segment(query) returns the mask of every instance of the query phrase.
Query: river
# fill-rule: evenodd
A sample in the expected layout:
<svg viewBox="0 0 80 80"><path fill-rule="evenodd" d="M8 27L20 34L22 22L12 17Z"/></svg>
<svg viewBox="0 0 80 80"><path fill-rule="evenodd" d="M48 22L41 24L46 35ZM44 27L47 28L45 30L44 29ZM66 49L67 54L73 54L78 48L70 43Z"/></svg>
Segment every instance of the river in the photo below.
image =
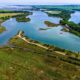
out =
<svg viewBox="0 0 80 80"><path fill-rule="evenodd" d="M80 38L77 36L68 32L64 32L60 30L64 27L60 26L56 27L52 27L46 30L40 30L40 28L48 28L44 23L44 21L50 21L56 23L60 23L58 22L62 19L61 18L55 17L49 17L46 13L39 11L33 11L33 15L32 15L27 16L32 20L29 22L17 22L15 18L10 19L6 21L3 23L1 24L6 27L7 30L1 34L0 35L0 45L4 45L7 44L10 39L11 38L17 34L19 30L20 30L24 31L24 35L29 37L31 39L38 41L42 43L53 45L58 47L61 48L72 51L76 52L80 52Z"/></svg>

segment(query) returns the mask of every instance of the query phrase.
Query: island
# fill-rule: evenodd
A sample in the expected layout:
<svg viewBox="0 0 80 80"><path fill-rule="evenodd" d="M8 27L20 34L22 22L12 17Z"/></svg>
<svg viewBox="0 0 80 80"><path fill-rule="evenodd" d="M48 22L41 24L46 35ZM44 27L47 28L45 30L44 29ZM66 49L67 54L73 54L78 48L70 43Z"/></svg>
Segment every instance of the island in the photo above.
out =
<svg viewBox="0 0 80 80"><path fill-rule="evenodd" d="M30 18L26 18L26 16L20 16L22 17L18 17L15 19L19 22L29 22L30 20Z"/></svg>
<svg viewBox="0 0 80 80"><path fill-rule="evenodd" d="M60 17L62 20L61 19L59 24L63 26L64 26L62 30L60 31L65 31L66 33L66 31L76 35L80 37L80 25L75 23L71 21L69 21L70 17L71 17L71 13L73 13L75 12L70 10L66 10L60 9L62 10L58 10L54 12L55 11L46 11L46 12L48 15L49 16L55 17L53 16L58 17ZM49 24L49 22L46 23ZM66 26L67 24L67 28ZM61 12L60 13L60 11L61 11ZM48 26L49 26L49 25L48 24ZM65 27L65 28L64 29L64 27Z"/></svg>
<svg viewBox="0 0 80 80"><path fill-rule="evenodd" d="M7 20L14 17L23 15L24 13L22 11L22 13L14 11L0 11L0 34L1 33L7 30L6 29L4 26L1 25L1 24ZM29 20L28 18L27 20Z"/></svg>
<svg viewBox="0 0 80 80"><path fill-rule="evenodd" d="M59 25L60 24L56 24L49 21L44 21L44 25L45 24L49 27L55 27Z"/></svg>
<svg viewBox="0 0 80 80"><path fill-rule="evenodd" d="M5 11L1 10L3 11L0 11L0 34L1 33L7 30L6 29L4 26L1 25L1 24L7 20L11 18L17 18L15 19L19 22L26 22L24 21L29 22L30 20L30 18L26 18L26 16L33 14L29 12L19 11L7 11L9 10Z"/></svg>

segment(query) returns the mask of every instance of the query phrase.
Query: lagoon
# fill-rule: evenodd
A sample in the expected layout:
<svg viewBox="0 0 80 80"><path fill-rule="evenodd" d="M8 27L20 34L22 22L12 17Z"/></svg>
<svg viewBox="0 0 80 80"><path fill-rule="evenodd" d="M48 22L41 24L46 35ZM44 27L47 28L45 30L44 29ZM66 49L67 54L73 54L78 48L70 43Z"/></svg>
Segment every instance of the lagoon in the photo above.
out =
<svg viewBox="0 0 80 80"><path fill-rule="evenodd" d="M60 30L64 27L60 26L56 27L51 27L50 29L44 30L40 30L40 28L48 28L44 23L44 21L48 21L58 24L61 19L62 18L54 17L49 17L46 13L39 11L33 11L33 15L29 15L28 17L32 20L29 22L17 22L15 18L10 19L6 21L3 23L1 24L6 27L7 31L6 31L1 34L0 35L0 45L6 45L10 39L11 38L17 34L20 30L24 31L24 35L29 37L29 38L40 42L46 44L48 44L59 47L60 48L61 48L72 51L76 52L80 52L80 39L79 37L68 32L64 32Z"/></svg>

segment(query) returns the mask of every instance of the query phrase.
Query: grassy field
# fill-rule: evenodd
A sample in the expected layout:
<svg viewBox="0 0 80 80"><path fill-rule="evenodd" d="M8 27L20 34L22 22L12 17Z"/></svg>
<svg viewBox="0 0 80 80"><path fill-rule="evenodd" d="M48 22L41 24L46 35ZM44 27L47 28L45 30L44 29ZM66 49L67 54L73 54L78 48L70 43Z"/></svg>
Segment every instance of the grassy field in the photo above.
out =
<svg viewBox="0 0 80 80"><path fill-rule="evenodd" d="M0 80L80 80L80 66L77 66L60 60L59 57L64 57L63 55L57 54L54 52L53 51L51 52L48 51L43 49L44 48L40 48L36 46L25 43L24 41L15 37L16 38L11 39L9 44L10 44L9 46L1 47L0 48Z"/></svg>
<svg viewBox="0 0 80 80"><path fill-rule="evenodd" d="M12 16L18 15L22 13L0 13L0 17Z"/></svg>

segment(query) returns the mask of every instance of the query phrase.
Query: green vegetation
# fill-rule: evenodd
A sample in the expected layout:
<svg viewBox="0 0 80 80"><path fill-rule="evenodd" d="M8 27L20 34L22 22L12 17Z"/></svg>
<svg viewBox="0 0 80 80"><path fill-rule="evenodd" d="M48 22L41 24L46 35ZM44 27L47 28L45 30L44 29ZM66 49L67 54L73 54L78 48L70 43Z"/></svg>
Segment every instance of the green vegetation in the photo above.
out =
<svg viewBox="0 0 80 80"><path fill-rule="evenodd" d="M20 16L22 17L18 17L15 19L19 22L29 22L30 20L30 18L26 18L26 16Z"/></svg>
<svg viewBox="0 0 80 80"><path fill-rule="evenodd" d="M10 17L17 15L20 15L22 13L0 13L0 18L3 17L11 16Z"/></svg>
<svg viewBox="0 0 80 80"><path fill-rule="evenodd" d="M0 26L0 33L4 32L5 30L6 32L6 28L4 26Z"/></svg>
<svg viewBox="0 0 80 80"><path fill-rule="evenodd" d="M47 12L48 15L51 16L61 17L62 19L61 21L60 19L60 24L65 26L66 28L61 29L64 31L66 31L66 30L78 36L80 36L80 25L70 21L68 21L71 16L70 16L72 12L73 11L63 10L62 9L61 13L57 14L52 14L51 12L49 13ZM68 27L66 27L67 24Z"/></svg>
<svg viewBox="0 0 80 80"><path fill-rule="evenodd" d="M68 20L71 16L70 15L72 12L66 10L62 10L59 14L54 14L48 13L47 12L48 16L53 16L60 17L60 18Z"/></svg>
<svg viewBox="0 0 80 80"><path fill-rule="evenodd" d="M52 28L50 28L41 28L38 30L48 30Z"/></svg>
<svg viewBox="0 0 80 80"><path fill-rule="evenodd" d="M0 10L0 13L31 13L27 11L21 11L23 10L19 11L21 10L18 11L14 10Z"/></svg>
<svg viewBox="0 0 80 80"><path fill-rule="evenodd" d="M48 15L51 16L61 17L62 19L61 21L60 19L60 24L64 26L65 27L67 28L63 28L62 31L66 31L64 32L68 31L78 36L80 36L80 25L70 21L68 21L71 16L70 16L72 12L71 11L63 10L58 14L52 14L51 12L47 12ZM45 21L45 24L47 24L47 26L56 26L56 25L51 23L47 21ZM68 27L66 27L67 24Z"/></svg>
<svg viewBox="0 0 80 80"><path fill-rule="evenodd" d="M68 11L76 10L80 10L80 5L37 5L34 7L39 8L40 8L48 10L70 10Z"/></svg>
<svg viewBox="0 0 80 80"><path fill-rule="evenodd" d="M0 13L0 23L1 23L10 18L24 14L22 13Z"/></svg>
<svg viewBox="0 0 80 80"><path fill-rule="evenodd" d="M75 64L74 64L67 62L70 60L80 63L80 61L78 61L74 59L69 59L69 57L68 56L64 56L60 54L58 54L53 51L46 50L42 48L32 45L26 43L22 40L16 37L14 37L10 42L10 46L6 46L2 48L0 46L0 79L3 80L66 80L64 79L69 80L75 80L80 79L80 67ZM68 61L66 61L67 59Z"/></svg>
<svg viewBox="0 0 80 80"><path fill-rule="evenodd" d="M78 24L73 23L75 22L68 21L63 19L63 20L60 21L60 24L65 26L68 25L68 28L70 32L78 36L80 36L80 25Z"/></svg>
<svg viewBox="0 0 80 80"><path fill-rule="evenodd" d="M76 30L71 30L70 32L80 37L80 32L74 31Z"/></svg>
<svg viewBox="0 0 80 80"><path fill-rule="evenodd" d="M30 20L31 19L25 16L27 16L33 14L31 13L24 13L24 14L16 16L15 16L17 21L20 22L29 22Z"/></svg>
<svg viewBox="0 0 80 80"><path fill-rule="evenodd" d="M20 19L24 19L24 22L26 20L28 21L30 20L29 18L25 19L25 17L24 16L27 16L33 14L31 12L28 12L28 11L6 11L6 10L2 10L2 11L0 11L0 22L6 21L4 21L10 18L16 17L19 18L18 20L20 20ZM19 17L20 17L20 18Z"/></svg>
<svg viewBox="0 0 80 80"><path fill-rule="evenodd" d="M7 12L6 14L6 10L4 13L0 13L0 33L1 33L6 30L5 27L1 26L1 23L10 18L18 16L24 15L24 13L9 13ZM4 11L0 11L1 12L2 12ZM27 12L26 14L28 14Z"/></svg>
<svg viewBox="0 0 80 80"><path fill-rule="evenodd" d="M61 31L68 32L69 32L69 29L65 27L64 26L62 30L61 28Z"/></svg>
<svg viewBox="0 0 80 80"><path fill-rule="evenodd" d="M49 21L44 21L45 24L49 27L55 27L59 25L60 24L56 24Z"/></svg>

